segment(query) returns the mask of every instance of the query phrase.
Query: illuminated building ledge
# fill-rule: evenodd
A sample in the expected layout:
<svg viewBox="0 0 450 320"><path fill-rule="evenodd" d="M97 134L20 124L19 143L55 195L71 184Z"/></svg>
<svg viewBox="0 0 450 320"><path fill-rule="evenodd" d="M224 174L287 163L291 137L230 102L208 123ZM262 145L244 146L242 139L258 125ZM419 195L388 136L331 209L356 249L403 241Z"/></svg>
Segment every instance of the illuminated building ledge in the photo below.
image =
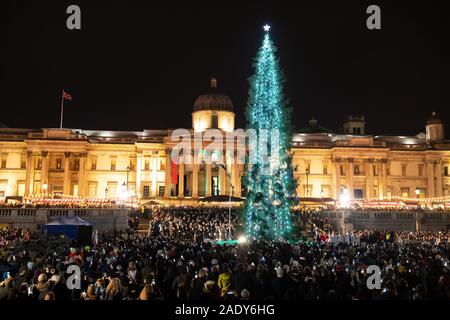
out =
<svg viewBox="0 0 450 320"><path fill-rule="evenodd" d="M228 195L230 191L228 178L223 168L205 165L183 165L174 168L170 161L169 152L174 145L170 140L171 130L107 131L72 129L18 129L0 128L0 197L42 194L65 194L106 198L116 198L125 192L131 192L139 199L162 198L168 199L179 198L194 201L201 197L217 194ZM297 195L303 198L339 198L344 187L348 190L349 200L361 198L388 199L393 197L414 198L439 198L450 195L450 142L444 138L444 126L434 113L425 126L425 132L414 136L383 136L366 134L364 117L350 116L344 124L345 133L335 133L318 125L317 120L312 119L307 126L293 135L292 147L294 175L298 180ZM202 132L210 127L220 129L224 132L234 131L234 110L230 98L216 90L218 82L213 79L210 92L200 96L194 105L191 133ZM228 165L226 170L230 172L235 191L234 196L245 196L241 181L244 171L244 165Z"/></svg>

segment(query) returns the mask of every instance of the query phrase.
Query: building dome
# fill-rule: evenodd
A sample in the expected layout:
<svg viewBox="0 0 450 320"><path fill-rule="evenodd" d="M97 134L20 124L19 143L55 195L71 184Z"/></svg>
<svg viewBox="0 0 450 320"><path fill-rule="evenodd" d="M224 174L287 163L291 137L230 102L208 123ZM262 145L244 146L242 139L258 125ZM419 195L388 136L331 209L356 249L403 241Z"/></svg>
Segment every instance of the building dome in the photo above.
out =
<svg viewBox="0 0 450 320"><path fill-rule="evenodd" d="M211 85L210 92L199 96L196 100L194 104L194 112L198 111L207 110L213 110L226 111L233 112L233 105L231 99L226 95L217 91L217 81L214 77L211 80Z"/></svg>
<svg viewBox="0 0 450 320"><path fill-rule="evenodd" d="M433 112L431 116L427 122L427 125L436 124L442 124L442 121L437 117L436 112Z"/></svg>

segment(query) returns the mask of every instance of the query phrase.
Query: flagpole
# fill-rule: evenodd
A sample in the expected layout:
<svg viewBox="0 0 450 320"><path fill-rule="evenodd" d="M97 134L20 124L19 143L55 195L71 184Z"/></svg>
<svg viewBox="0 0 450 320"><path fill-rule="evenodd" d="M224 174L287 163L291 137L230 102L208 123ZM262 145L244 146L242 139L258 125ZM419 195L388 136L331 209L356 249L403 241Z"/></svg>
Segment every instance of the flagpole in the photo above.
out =
<svg viewBox="0 0 450 320"><path fill-rule="evenodd" d="M61 106L61 112L60 125L60 129L62 129L63 119L63 115L64 99L64 88L62 91Z"/></svg>

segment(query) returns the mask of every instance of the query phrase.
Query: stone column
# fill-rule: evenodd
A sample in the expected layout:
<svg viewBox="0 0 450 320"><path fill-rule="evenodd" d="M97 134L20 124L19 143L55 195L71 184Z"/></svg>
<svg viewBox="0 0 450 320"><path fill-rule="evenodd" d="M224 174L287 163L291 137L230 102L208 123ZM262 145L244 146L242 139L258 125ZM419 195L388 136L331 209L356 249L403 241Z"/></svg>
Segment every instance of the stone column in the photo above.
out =
<svg viewBox="0 0 450 320"><path fill-rule="evenodd" d="M80 153L79 173L78 177L79 177L78 183L79 195L82 196L86 196L86 161L87 153L85 152Z"/></svg>
<svg viewBox="0 0 450 320"><path fill-rule="evenodd" d="M179 162L178 175L179 173L178 180L178 196L182 198L184 197L184 157L185 156L180 154Z"/></svg>
<svg viewBox="0 0 450 320"><path fill-rule="evenodd" d="M45 183L48 184L49 184L48 178L49 162L49 155L48 151L42 151L41 154L42 154L41 173L41 182L40 180L41 185ZM41 190L41 192L44 192L44 190Z"/></svg>
<svg viewBox="0 0 450 320"><path fill-rule="evenodd" d="M335 200L337 200L339 198L340 190L340 159L334 158L336 159L332 159L333 166L332 167L332 176L334 187L334 191L333 195Z"/></svg>
<svg viewBox="0 0 450 320"><path fill-rule="evenodd" d="M192 166L192 197L194 198L198 198L198 173L199 165L197 159L194 159Z"/></svg>
<svg viewBox="0 0 450 320"><path fill-rule="evenodd" d="M159 156L158 152L154 152L152 156L152 194L153 196L157 196L157 169L159 160Z"/></svg>
<svg viewBox="0 0 450 320"><path fill-rule="evenodd" d="M32 150L27 150L26 171L25 195L28 195L33 194L34 188L34 176L35 166L33 152Z"/></svg>
<svg viewBox="0 0 450 320"><path fill-rule="evenodd" d="M165 188L164 197L166 198L170 198L171 194L171 169L172 165L171 160L171 150L167 148L165 151L166 152L165 175Z"/></svg>
<svg viewBox="0 0 450 320"><path fill-rule="evenodd" d="M212 180L211 173L211 164L212 163L208 162L206 164L205 188L206 188L205 192L206 196L211 196L212 191L211 190L211 178Z"/></svg>
<svg viewBox="0 0 450 320"><path fill-rule="evenodd" d="M217 166L219 174L219 177L220 193L218 194L222 195L226 195L226 176L225 169L218 165Z"/></svg>
<svg viewBox="0 0 450 320"><path fill-rule="evenodd" d="M71 181L70 159L71 153L69 152L65 152L64 175L64 179L63 194L66 195L70 195Z"/></svg>
<svg viewBox="0 0 450 320"><path fill-rule="evenodd" d="M237 156L233 164L233 171L232 169L233 176L232 174L233 180L233 184L235 188L234 196L239 197L241 196L241 182L239 169L239 165L237 162Z"/></svg>
<svg viewBox="0 0 450 320"><path fill-rule="evenodd" d="M365 163L366 171L366 198L373 198L374 181L373 172L373 159L367 159Z"/></svg>
<svg viewBox="0 0 450 320"><path fill-rule="evenodd" d="M347 186L350 197L350 199L352 199L354 198L353 185L353 159L351 158L348 159L347 167L346 178L347 178L346 181Z"/></svg>
<svg viewBox="0 0 450 320"><path fill-rule="evenodd" d="M139 151L137 152L136 161L136 192L142 193L141 186L141 177L142 167L143 155L141 151Z"/></svg>
<svg viewBox="0 0 450 320"><path fill-rule="evenodd" d="M231 157L232 156L226 158L226 160L225 167L227 168L225 172L226 172L226 185L225 183L226 189L226 193L228 196L231 192L231 188L230 183L234 185L233 181L232 166L232 162ZM231 174L229 178L227 173Z"/></svg>
<svg viewBox="0 0 450 320"><path fill-rule="evenodd" d="M428 197L435 197L435 193L434 174L434 168L433 162L432 160L428 160L427 163L427 167L428 185Z"/></svg>
<svg viewBox="0 0 450 320"><path fill-rule="evenodd" d="M436 163L436 185L436 189L435 191L436 197L442 197L443 193L441 192L443 191L442 186L442 167L441 162L439 159Z"/></svg>
<svg viewBox="0 0 450 320"><path fill-rule="evenodd" d="M386 182L386 164L387 160L386 159L382 159L381 162L381 168L379 174L379 198L382 199L386 196L386 188L387 190Z"/></svg>

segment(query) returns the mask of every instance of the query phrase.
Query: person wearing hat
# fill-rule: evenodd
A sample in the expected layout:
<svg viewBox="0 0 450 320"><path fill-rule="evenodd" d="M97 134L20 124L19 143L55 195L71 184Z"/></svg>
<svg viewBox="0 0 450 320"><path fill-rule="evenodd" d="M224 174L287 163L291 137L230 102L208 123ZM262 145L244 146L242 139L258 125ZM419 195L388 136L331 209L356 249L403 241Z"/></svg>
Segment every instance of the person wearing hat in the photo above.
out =
<svg viewBox="0 0 450 320"><path fill-rule="evenodd" d="M37 281L38 280L37 284L33 287L33 294L34 298L39 300L43 300L47 292L49 291L48 288L50 284L47 280L47 276L43 273L39 274Z"/></svg>
<svg viewBox="0 0 450 320"><path fill-rule="evenodd" d="M243 289L241 292L240 296L241 296L240 300L244 300L246 301L250 300L250 293L247 289Z"/></svg>
<svg viewBox="0 0 450 320"><path fill-rule="evenodd" d="M208 274L207 269L203 268L196 274L196 275L192 281L191 286L190 298L193 300L197 300L201 299L202 290L203 290L205 284L208 279Z"/></svg>
<svg viewBox="0 0 450 320"><path fill-rule="evenodd" d="M285 296L286 286L287 286L285 276L284 278L284 273L283 269L280 265L276 270L276 278L272 280L271 286L274 293L274 296L276 300L283 300Z"/></svg>

